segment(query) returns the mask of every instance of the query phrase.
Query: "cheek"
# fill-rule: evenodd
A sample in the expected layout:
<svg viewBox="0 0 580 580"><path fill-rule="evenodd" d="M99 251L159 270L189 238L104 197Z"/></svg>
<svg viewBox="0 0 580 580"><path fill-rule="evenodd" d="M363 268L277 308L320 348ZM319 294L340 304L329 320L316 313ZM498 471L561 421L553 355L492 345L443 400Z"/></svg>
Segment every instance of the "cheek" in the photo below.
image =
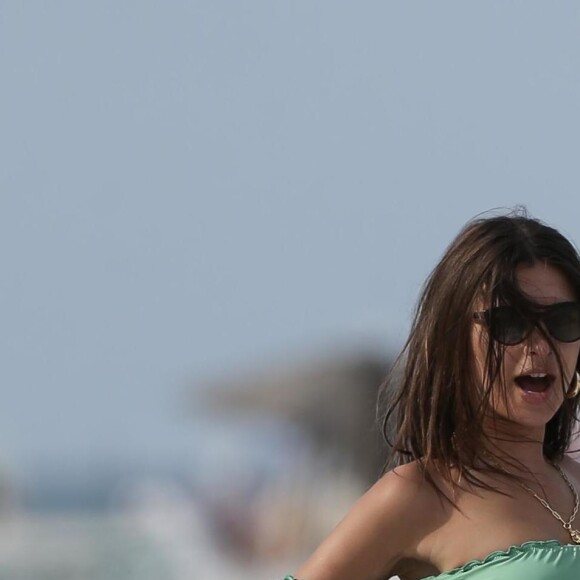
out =
<svg viewBox="0 0 580 580"><path fill-rule="evenodd" d="M569 376L572 377L577 368L580 351L580 345L579 341L574 343L562 344L559 350L563 365Z"/></svg>
<svg viewBox="0 0 580 580"><path fill-rule="evenodd" d="M521 363L521 359L523 354L522 349L517 346L507 347L504 352L503 361L503 368L505 376L509 377L513 377L517 372L517 368Z"/></svg>
<svg viewBox="0 0 580 580"><path fill-rule="evenodd" d="M475 325L472 330L471 339L471 344L473 356L474 369L475 373L480 379L482 381L484 373L485 362L487 350L487 333L483 332L479 326Z"/></svg>
<svg viewBox="0 0 580 580"><path fill-rule="evenodd" d="M504 388L507 395L512 392L515 385L513 381L515 376L518 374L522 364L522 359L525 355L521 346L520 345L508 346L503 349L500 376L496 382L496 387L502 387L498 392L503 392Z"/></svg>
<svg viewBox="0 0 580 580"><path fill-rule="evenodd" d="M480 387L487 388L486 370L488 349L489 349L489 338L486 330L481 327L476 327L472 330L471 341L475 374L479 381ZM506 347L502 354L502 365L499 373L504 377L509 377L513 376L513 370L516 366L521 349L518 347Z"/></svg>

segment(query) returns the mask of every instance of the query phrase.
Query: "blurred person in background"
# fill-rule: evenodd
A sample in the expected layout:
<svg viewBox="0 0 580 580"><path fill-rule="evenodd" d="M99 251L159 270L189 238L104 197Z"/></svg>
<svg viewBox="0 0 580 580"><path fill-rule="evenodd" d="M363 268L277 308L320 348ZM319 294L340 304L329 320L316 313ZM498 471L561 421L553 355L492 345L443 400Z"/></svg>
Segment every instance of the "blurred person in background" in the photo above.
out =
<svg viewBox="0 0 580 580"><path fill-rule="evenodd" d="M379 397L383 433L391 445L390 457L379 480L366 492L308 560L288 580L383 580L396 575L403 580L497 580L519 578L530 580L576 580L580 575L580 519L574 523L579 508L580 466L568 455L578 411L580 331L580 258L573 244L555 229L519 210L506 215L481 216L469 222L452 242L424 285L408 340Z"/></svg>

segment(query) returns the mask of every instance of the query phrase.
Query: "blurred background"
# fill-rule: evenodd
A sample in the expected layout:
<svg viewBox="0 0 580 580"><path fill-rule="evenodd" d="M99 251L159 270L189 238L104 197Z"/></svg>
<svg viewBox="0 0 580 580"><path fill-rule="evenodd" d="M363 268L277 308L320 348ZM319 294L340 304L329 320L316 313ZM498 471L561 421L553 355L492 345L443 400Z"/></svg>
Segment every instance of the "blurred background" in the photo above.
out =
<svg viewBox="0 0 580 580"><path fill-rule="evenodd" d="M404 341L420 285L460 227L477 213L520 205L579 242L580 8L576 2L511 1L365 2L158 0L81 2L0 0L0 250L1 254L0 579L117 580L280 579L295 568L378 475L384 455L373 424L376 389Z"/></svg>

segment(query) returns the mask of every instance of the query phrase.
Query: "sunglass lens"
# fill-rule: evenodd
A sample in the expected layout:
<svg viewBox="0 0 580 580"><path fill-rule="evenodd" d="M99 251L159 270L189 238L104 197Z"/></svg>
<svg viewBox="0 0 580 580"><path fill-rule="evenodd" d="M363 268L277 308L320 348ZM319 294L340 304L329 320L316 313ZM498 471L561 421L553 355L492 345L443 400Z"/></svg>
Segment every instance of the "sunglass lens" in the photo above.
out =
<svg viewBox="0 0 580 580"><path fill-rule="evenodd" d="M544 324L552 336L557 340L564 342L573 342L580 339L580 304L571 302L554 305L544 316Z"/></svg>
<svg viewBox="0 0 580 580"><path fill-rule="evenodd" d="M515 345L522 341L525 337L529 329L529 323L524 316L519 313L513 308L509 306L502 306L493 308L489 312L490 316L489 321L490 332L495 340L505 345Z"/></svg>

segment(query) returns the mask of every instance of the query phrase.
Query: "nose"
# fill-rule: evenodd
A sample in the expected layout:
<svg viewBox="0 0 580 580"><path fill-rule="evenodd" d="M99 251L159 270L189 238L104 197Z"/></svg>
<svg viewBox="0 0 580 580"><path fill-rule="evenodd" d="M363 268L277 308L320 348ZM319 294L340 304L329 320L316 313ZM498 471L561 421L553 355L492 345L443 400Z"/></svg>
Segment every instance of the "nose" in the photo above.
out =
<svg viewBox="0 0 580 580"><path fill-rule="evenodd" d="M543 332L535 325L528 338L528 342L530 354L535 354L541 356L546 356L551 354L551 346L545 335L546 330L542 328Z"/></svg>

